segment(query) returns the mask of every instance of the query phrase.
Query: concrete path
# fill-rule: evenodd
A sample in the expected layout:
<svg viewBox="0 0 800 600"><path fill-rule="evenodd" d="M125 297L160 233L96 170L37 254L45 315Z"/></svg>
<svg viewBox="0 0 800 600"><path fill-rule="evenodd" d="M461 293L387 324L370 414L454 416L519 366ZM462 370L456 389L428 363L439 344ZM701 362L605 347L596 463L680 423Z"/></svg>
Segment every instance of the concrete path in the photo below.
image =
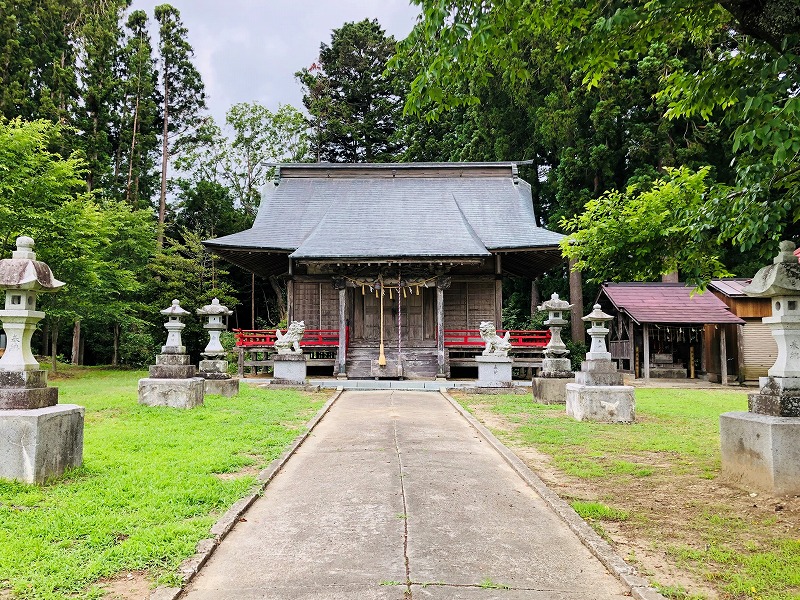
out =
<svg viewBox="0 0 800 600"><path fill-rule="evenodd" d="M308 439L224 541L190 585L184 597L193 600L307 599L322 600L407 600L412 599L597 600L630 598L621 584L599 563L549 508L451 406L440 394L430 392L350 391L343 394Z"/></svg>

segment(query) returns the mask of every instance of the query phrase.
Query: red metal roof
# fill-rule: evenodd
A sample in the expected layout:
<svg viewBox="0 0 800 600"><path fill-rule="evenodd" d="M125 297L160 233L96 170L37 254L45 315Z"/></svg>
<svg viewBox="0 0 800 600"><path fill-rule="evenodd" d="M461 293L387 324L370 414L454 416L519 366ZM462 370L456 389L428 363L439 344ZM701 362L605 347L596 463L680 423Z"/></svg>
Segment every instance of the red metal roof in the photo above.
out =
<svg viewBox="0 0 800 600"><path fill-rule="evenodd" d="M682 283L604 283L600 295L605 295L617 310L626 312L638 323L705 324L743 324L744 321L732 313L724 303L710 292L692 294L692 288Z"/></svg>

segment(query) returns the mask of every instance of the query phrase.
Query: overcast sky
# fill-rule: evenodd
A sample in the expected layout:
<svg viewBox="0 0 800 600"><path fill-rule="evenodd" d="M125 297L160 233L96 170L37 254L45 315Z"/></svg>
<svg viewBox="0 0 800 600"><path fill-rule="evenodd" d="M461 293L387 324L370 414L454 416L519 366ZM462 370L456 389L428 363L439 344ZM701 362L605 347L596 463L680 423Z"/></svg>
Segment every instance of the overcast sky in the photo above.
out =
<svg viewBox="0 0 800 600"><path fill-rule="evenodd" d="M171 4L179 9L195 53L195 63L202 75L206 88L209 109L217 122L222 126L227 109L235 103L257 101L273 110L280 104L289 104L303 110L301 89L294 77L295 72L312 64L318 57L320 42L330 44L331 32L346 22L376 18L387 33L400 40L410 33L420 8L410 5L409 0L172 0ZM170 0L133 0L132 9L145 10L153 21L153 7Z"/></svg>

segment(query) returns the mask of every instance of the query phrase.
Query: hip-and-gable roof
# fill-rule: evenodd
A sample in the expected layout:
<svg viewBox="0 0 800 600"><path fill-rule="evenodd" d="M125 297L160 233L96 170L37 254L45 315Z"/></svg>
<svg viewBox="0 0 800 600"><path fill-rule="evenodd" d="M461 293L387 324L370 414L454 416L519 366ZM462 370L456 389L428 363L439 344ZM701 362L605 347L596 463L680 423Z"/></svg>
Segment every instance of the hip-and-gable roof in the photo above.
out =
<svg viewBox="0 0 800 600"><path fill-rule="evenodd" d="M532 202L530 185L517 177L514 163L405 163L401 164L303 164L282 166L276 183L266 185L257 217L251 229L205 242L211 249L287 253L292 258L303 260L406 258L484 258L497 251L555 249L563 236L537 226Z"/></svg>

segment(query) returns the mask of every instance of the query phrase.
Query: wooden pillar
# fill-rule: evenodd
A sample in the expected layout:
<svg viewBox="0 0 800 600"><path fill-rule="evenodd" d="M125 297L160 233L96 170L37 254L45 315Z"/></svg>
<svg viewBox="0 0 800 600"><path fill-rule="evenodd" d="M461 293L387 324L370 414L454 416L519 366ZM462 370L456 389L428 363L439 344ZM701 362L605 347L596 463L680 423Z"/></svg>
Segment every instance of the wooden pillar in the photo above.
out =
<svg viewBox="0 0 800 600"><path fill-rule="evenodd" d="M441 277L437 279L436 288L436 316L437 338L437 366L438 364L437 378L442 378L446 377L446 368L444 338L444 293L445 289L449 288L451 281L449 277Z"/></svg>
<svg viewBox="0 0 800 600"><path fill-rule="evenodd" d="M635 341L633 320L622 316L625 320L625 328L628 336L629 344L629 349L630 371L636 378L635 353Z"/></svg>
<svg viewBox="0 0 800 600"><path fill-rule="evenodd" d="M502 329L502 310L503 306L502 289L502 271L501 256L497 253L495 256L495 326L497 330Z"/></svg>
<svg viewBox="0 0 800 600"><path fill-rule="evenodd" d="M338 371L337 378L342 379L346 379L346 366L347 344L347 321L346 316L347 294L347 288L343 285L339 290L339 338L338 361Z"/></svg>
<svg viewBox="0 0 800 600"><path fill-rule="evenodd" d="M649 326L647 323L643 323L643 376L645 380L649 380L650 376L650 364L649 366L650 358L649 335Z"/></svg>
<svg viewBox="0 0 800 600"><path fill-rule="evenodd" d="M289 259L289 268L288 272L290 277L287 282L287 314L288 316L287 321L287 325L293 321L294 317L293 292L293 286L294 282L293 277L293 266L292 259Z"/></svg>
<svg viewBox="0 0 800 600"><path fill-rule="evenodd" d="M245 349L242 347L238 347L238 377L243 379L244 375L244 371Z"/></svg>
<svg viewBox="0 0 800 600"><path fill-rule="evenodd" d="M723 323L720 327L720 381L722 385L728 385L727 362L726 333L726 329Z"/></svg>
<svg viewBox="0 0 800 600"><path fill-rule="evenodd" d="M581 320L584 315L584 310L582 294L582 279L580 271L574 268L574 260L570 260L569 265L569 276L570 302L573 306L571 310L571 337L574 342L584 342L586 338L586 331L583 321Z"/></svg>
<svg viewBox="0 0 800 600"><path fill-rule="evenodd" d="M706 327L704 326L701 333L700 348L700 352L701 372L707 375L708 371L707 367L707 363L706 334Z"/></svg>

